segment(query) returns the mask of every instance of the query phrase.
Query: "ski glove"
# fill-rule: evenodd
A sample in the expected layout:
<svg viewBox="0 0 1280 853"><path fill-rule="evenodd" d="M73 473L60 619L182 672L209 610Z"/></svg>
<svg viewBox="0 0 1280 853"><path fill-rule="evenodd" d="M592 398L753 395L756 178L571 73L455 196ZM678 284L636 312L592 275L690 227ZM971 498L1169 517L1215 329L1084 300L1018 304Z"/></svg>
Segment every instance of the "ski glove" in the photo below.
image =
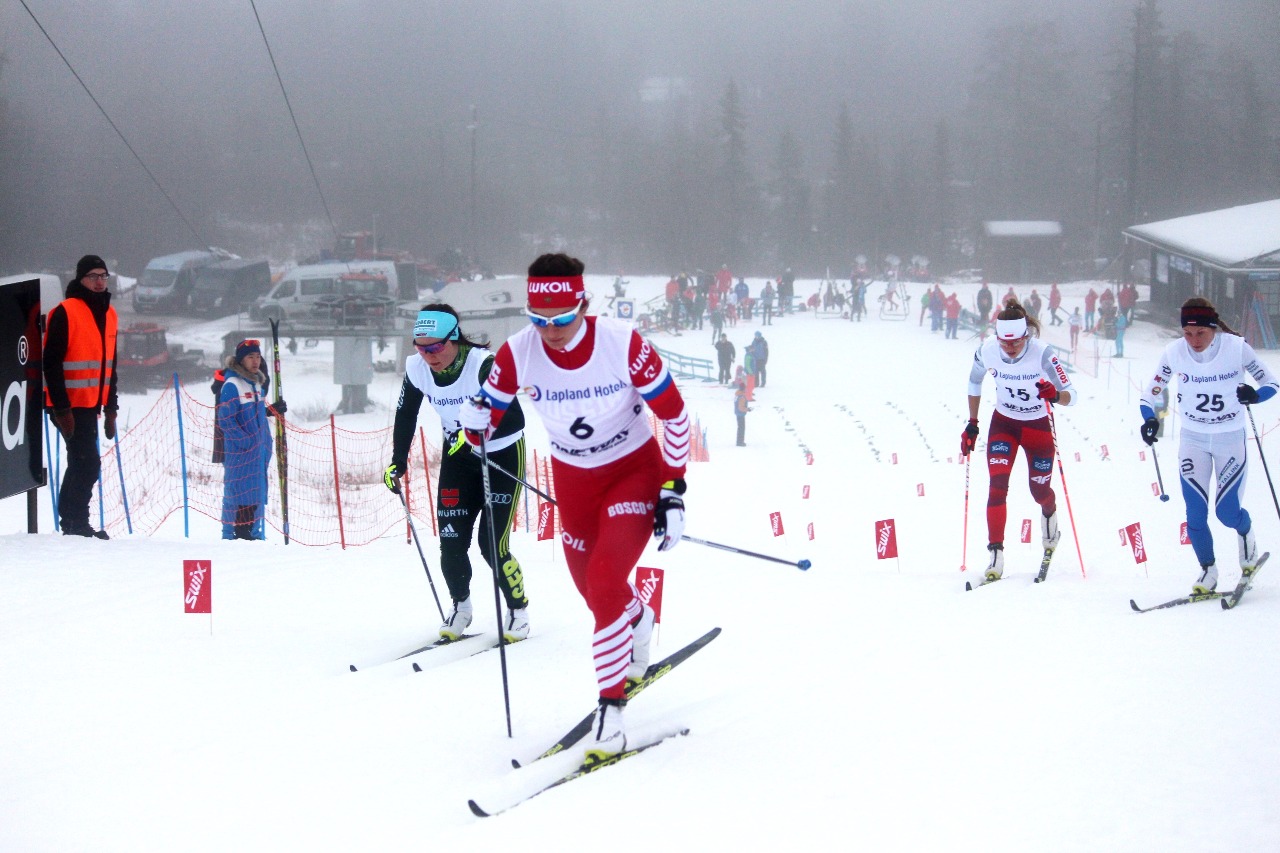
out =
<svg viewBox="0 0 1280 853"><path fill-rule="evenodd" d="M979 432L978 422L977 419L970 419L962 433L960 450L961 456L967 456L974 450Z"/></svg>
<svg viewBox="0 0 1280 853"><path fill-rule="evenodd" d="M1250 405L1258 403L1260 399L1258 392L1254 387L1244 383L1242 383L1237 386L1236 392L1238 401L1243 404Z"/></svg>
<svg viewBox="0 0 1280 853"><path fill-rule="evenodd" d="M460 429L446 436L446 451L447 455L451 456L455 455L458 451L464 448L470 448L464 435L464 431Z"/></svg>
<svg viewBox="0 0 1280 853"><path fill-rule="evenodd" d="M74 435L75 429L75 421L71 409L64 409L52 411L52 419L65 440L69 440Z"/></svg>
<svg viewBox="0 0 1280 853"><path fill-rule="evenodd" d="M105 437L108 439L115 440L117 433L117 411L113 410L108 410L104 412L104 425L103 429Z"/></svg>
<svg viewBox="0 0 1280 853"><path fill-rule="evenodd" d="M1153 445L1158 440L1157 436L1159 429L1159 420L1153 416L1145 419L1140 430L1143 441L1149 446Z"/></svg>
<svg viewBox="0 0 1280 853"><path fill-rule="evenodd" d="M480 447L482 435L486 440L492 434L493 430L491 423L491 405L488 399L482 395L478 395L462 403L458 413L458 421L463 428L466 440L472 446Z"/></svg>
<svg viewBox="0 0 1280 853"><path fill-rule="evenodd" d="M274 414L278 416L285 414L288 410L287 404L283 398L269 405Z"/></svg>
<svg viewBox="0 0 1280 853"><path fill-rule="evenodd" d="M1037 380L1036 386L1037 388L1037 396L1049 403L1054 404L1058 402L1060 395L1058 389L1049 381L1045 379Z"/></svg>
<svg viewBox="0 0 1280 853"><path fill-rule="evenodd" d="M384 483L390 491L396 494L400 494L400 479L403 473L395 462L385 469L383 479Z"/></svg>
<svg viewBox="0 0 1280 853"><path fill-rule="evenodd" d="M684 526L684 507L682 496L686 490L685 480L677 478L662 485L655 510L654 523L654 538L660 540L658 551L670 551L677 545L682 537Z"/></svg>

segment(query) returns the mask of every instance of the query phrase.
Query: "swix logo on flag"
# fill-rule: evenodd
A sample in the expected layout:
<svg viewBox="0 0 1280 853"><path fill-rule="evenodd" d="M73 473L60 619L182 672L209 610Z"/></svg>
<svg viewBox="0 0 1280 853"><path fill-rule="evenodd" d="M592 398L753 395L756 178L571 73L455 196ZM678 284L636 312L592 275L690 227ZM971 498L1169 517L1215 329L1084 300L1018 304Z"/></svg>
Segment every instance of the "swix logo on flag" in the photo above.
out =
<svg viewBox="0 0 1280 853"><path fill-rule="evenodd" d="M1185 545L1191 544L1190 541L1186 522L1182 522L1180 526L1180 544Z"/></svg>
<svg viewBox="0 0 1280 853"><path fill-rule="evenodd" d="M458 505L459 501L459 489L440 489L440 498L442 506L447 507L454 507Z"/></svg>
<svg viewBox="0 0 1280 853"><path fill-rule="evenodd" d="M810 486L805 484L802 488L802 499L809 499L810 495Z"/></svg>
<svg viewBox="0 0 1280 853"><path fill-rule="evenodd" d="M811 521L807 527L808 539L812 541L814 538L814 525Z"/></svg>
<svg viewBox="0 0 1280 853"><path fill-rule="evenodd" d="M918 483L917 488L917 492L918 496L924 496L925 492L924 483Z"/></svg>
<svg viewBox="0 0 1280 853"><path fill-rule="evenodd" d="M641 602L650 606L655 614L655 623L661 623L662 603L665 570L656 568L636 567L636 584Z"/></svg>
<svg viewBox="0 0 1280 853"><path fill-rule="evenodd" d="M812 453L806 453L806 464L812 466L814 461L814 458Z"/></svg>
<svg viewBox="0 0 1280 853"><path fill-rule="evenodd" d="M898 457L896 452L891 454L891 461L894 465L898 464Z"/></svg>
<svg viewBox="0 0 1280 853"><path fill-rule="evenodd" d="M1076 463L1081 461L1081 456L1079 452L1075 452L1075 459Z"/></svg>
<svg viewBox="0 0 1280 853"><path fill-rule="evenodd" d="M211 614L211 560L183 560L184 576L184 612L189 613Z"/></svg>
<svg viewBox="0 0 1280 853"><path fill-rule="evenodd" d="M1100 446L1101 452L1101 458L1105 460L1105 459L1109 459L1109 450L1106 444Z"/></svg>
<svg viewBox="0 0 1280 853"><path fill-rule="evenodd" d="M895 523L892 518L875 522L875 531L877 559L895 558L898 556Z"/></svg>
<svg viewBox="0 0 1280 853"><path fill-rule="evenodd" d="M1142 533L1140 527L1140 523L1135 523L1130 525L1126 526L1125 531L1127 535L1133 554L1136 563L1143 563L1147 561L1147 555L1145 549Z"/></svg>
<svg viewBox="0 0 1280 853"><path fill-rule="evenodd" d="M554 520L555 506L550 503L542 503L539 508L539 515L537 529L537 540L541 541L554 538Z"/></svg>
<svg viewBox="0 0 1280 853"><path fill-rule="evenodd" d="M784 535L785 531L783 525L780 512L772 512L770 515L770 523L775 537Z"/></svg>
<svg viewBox="0 0 1280 853"><path fill-rule="evenodd" d="M1153 495L1159 496L1160 492L1159 486L1157 482L1152 482L1152 487Z"/></svg>
<svg viewBox="0 0 1280 853"><path fill-rule="evenodd" d="M1023 519L1021 526L1021 543L1029 543L1031 540L1031 536L1032 524L1030 519Z"/></svg>
<svg viewBox="0 0 1280 853"><path fill-rule="evenodd" d="M1140 461L1145 461L1145 451L1144 451L1139 450L1139 455Z"/></svg>

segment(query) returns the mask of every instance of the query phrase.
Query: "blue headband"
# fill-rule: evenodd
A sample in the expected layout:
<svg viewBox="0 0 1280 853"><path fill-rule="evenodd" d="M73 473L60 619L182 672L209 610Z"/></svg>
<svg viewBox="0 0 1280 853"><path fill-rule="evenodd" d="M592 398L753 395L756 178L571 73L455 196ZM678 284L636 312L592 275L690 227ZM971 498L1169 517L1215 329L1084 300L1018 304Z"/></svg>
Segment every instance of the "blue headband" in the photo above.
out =
<svg viewBox="0 0 1280 853"><path fill-rule="evenodd" d="M413 337L428 337L440 339L456 340L461 336L457 318L445 312L424 310L418 313L413 330Z"/></svg>

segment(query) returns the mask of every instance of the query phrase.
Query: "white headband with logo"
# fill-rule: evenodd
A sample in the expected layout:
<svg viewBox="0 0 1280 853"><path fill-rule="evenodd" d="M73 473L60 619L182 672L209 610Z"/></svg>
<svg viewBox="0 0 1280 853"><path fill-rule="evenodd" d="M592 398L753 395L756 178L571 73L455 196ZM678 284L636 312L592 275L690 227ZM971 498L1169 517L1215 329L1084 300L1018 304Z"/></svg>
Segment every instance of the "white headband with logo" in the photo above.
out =
<svg viewBox="0 0 1280 853"><path fill-rule="evenodd" d="M1027 333L1027 323L1025 318L1018 318L1014 319L996 319L996 335L1001 340L1016 340L1025 337Z"/></svg>

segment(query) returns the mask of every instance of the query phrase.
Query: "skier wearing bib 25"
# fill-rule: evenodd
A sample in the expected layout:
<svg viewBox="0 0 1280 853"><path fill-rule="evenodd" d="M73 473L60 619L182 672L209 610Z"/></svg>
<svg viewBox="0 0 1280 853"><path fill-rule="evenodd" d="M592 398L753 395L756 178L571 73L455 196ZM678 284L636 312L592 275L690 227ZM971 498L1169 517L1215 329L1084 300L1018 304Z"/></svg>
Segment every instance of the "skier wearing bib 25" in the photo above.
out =
<svg viewBox="0 0 1280 853"><path fill-rule="evenodd" d="M461 332L457 312L446 303L424 304L414 323L413 340L417 352L406 359L405 372L395 416L391 465L384 471L384 484L398 494L421 405L425 399L436 412L443 431L443 449L438 479L437 512L440 531L441 568L454 606L438 633L444 642L460 640L474 618L470 593L472 566L468 554L476 523L487 523L480 457L466 445L458 419L459 408L478 392L491 367L493 355L487 348L487 339L473 340ZM491 495L497 554L491 553L489 536L480 536L481 554L497 575L507 608L502 627L506 642L522 641L529 635L528 603L521 566L509 549L510 534L522 487L506 475L493 473ZM524 417L517 402L487 446L490 459L505 470L520 475L525 469Z"/></svg>
<svg viewBox="0 0 1280 853"><path fill-rule="evenodd" d="M1151 383L1145 388L1140 403L1142 439L1150 446L1157 442L1159 427L1155 404L1176 374L1179 381L1178 399L1182 425L1179 449L1182 494L1186 508L1187 533L1202 569L1191 594L1214 592L1218 578L1213 543L1208 524L1209 490L1216 480L1215 513L1221 522L1238 533L1239 559L1243 574L1250 575L1256 567L1259 556L1249 512L1242 507L1240 497L1246 481L1247 464L1243 406L1272 399L1280 385L1249 344L1220 319L1211 301L1195 296L1182 305L1180 315L1183 337L1166 346ZM1257 389L1245 382L1250 375L1258 385Z"/></svg>
<svg viewBox="0 0 1280 853"><path fill-rule="evenodd" d="M1073 405L1075 396L1065 369L1039 337L1040 326L1015 299L1008 299L996 318L996 335L982 343L975 354L968 385L969 420L961 436L961 454L966 456L974 449L979 432L978 416L983 380L988 374L994 379L997 395L987 442L987 460L990 482L987 510L989 560L984 579L993 581L1003 576L1003 549L1007 512L1006 502L1013 462L1021 445L1027 458L1028 484L1032 498L1042 509L1042 543L1045 549L1055 548L1060 537L1055 496L1051 483L1055 449L1048 405Z"/></svg>
<svg viewBox="0 0 1280 853"><path fill-rule="evenodd" d="M605 758L627 749L622 716L627 678L641 678L647 667L655 612L641 601L628 578L651 536L659 541L659 551L676 547L684 528L684 472L689 453L690 425L683 399L656 350L627 324L606 317L588 316L582 262L565 254L546 254L535 260L528 269L528 315L532 325L511 336L499 349L479 399L461 408L460 419L470 441L480 441L480 433L500 426L519 389L524 388L547 428L563 530L562 544L572 579L594 617L593 651L600 700L586 752L588 758ZM662 439L654 440L644 410L646 404L663 423Z"/></svg>

